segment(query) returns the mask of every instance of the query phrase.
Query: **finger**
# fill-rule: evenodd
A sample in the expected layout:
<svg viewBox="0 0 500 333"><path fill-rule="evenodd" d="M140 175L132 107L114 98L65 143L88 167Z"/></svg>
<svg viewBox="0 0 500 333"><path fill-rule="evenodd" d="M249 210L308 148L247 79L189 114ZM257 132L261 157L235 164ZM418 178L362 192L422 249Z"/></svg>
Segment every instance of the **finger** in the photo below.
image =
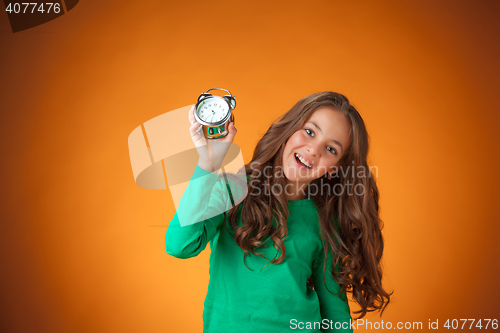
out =
<svg viewBox="0 0 500 333"><path fill-rule="evenodd" d="M190 109L188 114L189 116L189 120L192 125L195 121L196 121L194 115L194 104Z"/></svg>
<svg viewBox="0 0 500 333"><path fill-rule="evenodd" d="M231 142L233 142L234 138L237 133L237 130L234 125L234 122L231 122L228 128L228 132L229 132L227 136L228 138L227 140Z"/></svg>
<svg viewBox="0 0 500 333"><path fill-rule="evenodd" d="M192 124L191 124L190 128L189 128L191 136L197 138L201 136L200 133L201 124L200 124L196 122Z"/></svg>
<svg viewBox="0 0 500 333"><path fill-rule="evenodd" d="M192 125L195 121L194 112L193 113L194 109L194 107L193 105L190 109L188 115L189 113L189 120Z"/></svg>
<svg viewBox="0 0 500 333"><path fill-rule="evenodd" d="M198 131L201 127L202 125L196 122L195 122L191 124L190 127L190 131L198 132Z"/></svg>
<svg viewBox="0 0 500 333"><path fill-rule="evenodd" d="M198 132L195 130L193 130L191 134L192 140L196 147L204 146L207 145L207 142L203 133Z"/></svg>

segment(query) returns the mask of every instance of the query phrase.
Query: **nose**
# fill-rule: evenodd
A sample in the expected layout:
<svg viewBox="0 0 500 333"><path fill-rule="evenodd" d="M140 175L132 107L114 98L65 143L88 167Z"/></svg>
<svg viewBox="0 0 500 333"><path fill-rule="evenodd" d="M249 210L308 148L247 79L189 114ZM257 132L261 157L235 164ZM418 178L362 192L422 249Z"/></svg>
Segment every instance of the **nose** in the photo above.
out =
<svg viewBox="0 0 500 333"><path fill-rule="evenodd" d="M314 157L318 157L319 155L319 150L320 148L318 144L313 143L309 143L308 147L307 145L307 150L310 156Z"/></svg>

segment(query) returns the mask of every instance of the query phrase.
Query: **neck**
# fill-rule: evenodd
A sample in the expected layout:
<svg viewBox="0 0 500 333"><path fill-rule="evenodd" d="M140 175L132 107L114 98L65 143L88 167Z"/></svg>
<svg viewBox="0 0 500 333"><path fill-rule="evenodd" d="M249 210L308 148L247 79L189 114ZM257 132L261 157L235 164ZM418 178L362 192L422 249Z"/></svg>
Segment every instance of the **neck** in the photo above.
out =
<svg viewBox="0 0 500 333"><path fill-rule="evenodd" d="M287 184L285 190L285 194L287 198L287 200L301 200L305 199L305 191L308 185L308 183L303 183L287 181Z"/></svg>

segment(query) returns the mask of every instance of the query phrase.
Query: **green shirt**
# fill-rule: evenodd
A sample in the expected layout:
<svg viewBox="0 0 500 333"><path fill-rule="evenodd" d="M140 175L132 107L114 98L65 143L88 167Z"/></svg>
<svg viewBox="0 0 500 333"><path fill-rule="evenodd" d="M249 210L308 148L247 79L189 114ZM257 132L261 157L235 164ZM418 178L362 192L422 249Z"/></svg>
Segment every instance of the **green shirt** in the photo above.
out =
<svg viewBox="0 0 500 333"><path fill-rule="evenodd" d="M269 237L262 247L254 250L263 254L267 259L254 255L247 256L244 264L243 259L244 253L223 225L224 215L216 213L227 211L231 206L227 193L224 179L197 166L180 201L176 212L169 224L165 237L167 254L184 259L196 256L210 243L210 279L203 312L204 333L273 332L333 332L337 331L352 332L350 310L345 293L340 297L327 291L323 278L324 249L320 238L317 208L312 199L288 201L289 217L287 221L288 235L285 239L286 255L282 264L267 263L281 254L273 245ZM328 288L332 293L337 293L340 289L331 276L332 258L330 252L325 277ZM312 273L315 290L308 287L306 283ZM238 211L238 225L241 225L241 205ZM191 224L184 221L200 221ZM229 231L234 232L227 221ZM179 213L182 217L182 225L179 219Z"/></svg>

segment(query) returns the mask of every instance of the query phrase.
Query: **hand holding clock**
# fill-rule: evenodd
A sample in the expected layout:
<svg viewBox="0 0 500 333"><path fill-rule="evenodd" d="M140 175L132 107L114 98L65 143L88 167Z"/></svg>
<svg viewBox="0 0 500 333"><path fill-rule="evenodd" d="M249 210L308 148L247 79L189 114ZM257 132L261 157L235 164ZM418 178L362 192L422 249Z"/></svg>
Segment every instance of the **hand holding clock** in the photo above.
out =
<svg viewBox="0 0 500 333"><path fill-rule="evenodd" d="M228 135L221 138L208 140L197 131L201 129L201 124L197 122L194 116L194 107L193 105L189 111L189 120L191 124L189 129L190 131L191 137L199 155L199 159L198 166L210 172L216 172L221 166L224 158L230 146L233 141L237 131L234 125L234 121L231 122L228 128ZM213 163L214 170L212 170L212 161ZM206 145L210 143L210 147Z"/></svg>

